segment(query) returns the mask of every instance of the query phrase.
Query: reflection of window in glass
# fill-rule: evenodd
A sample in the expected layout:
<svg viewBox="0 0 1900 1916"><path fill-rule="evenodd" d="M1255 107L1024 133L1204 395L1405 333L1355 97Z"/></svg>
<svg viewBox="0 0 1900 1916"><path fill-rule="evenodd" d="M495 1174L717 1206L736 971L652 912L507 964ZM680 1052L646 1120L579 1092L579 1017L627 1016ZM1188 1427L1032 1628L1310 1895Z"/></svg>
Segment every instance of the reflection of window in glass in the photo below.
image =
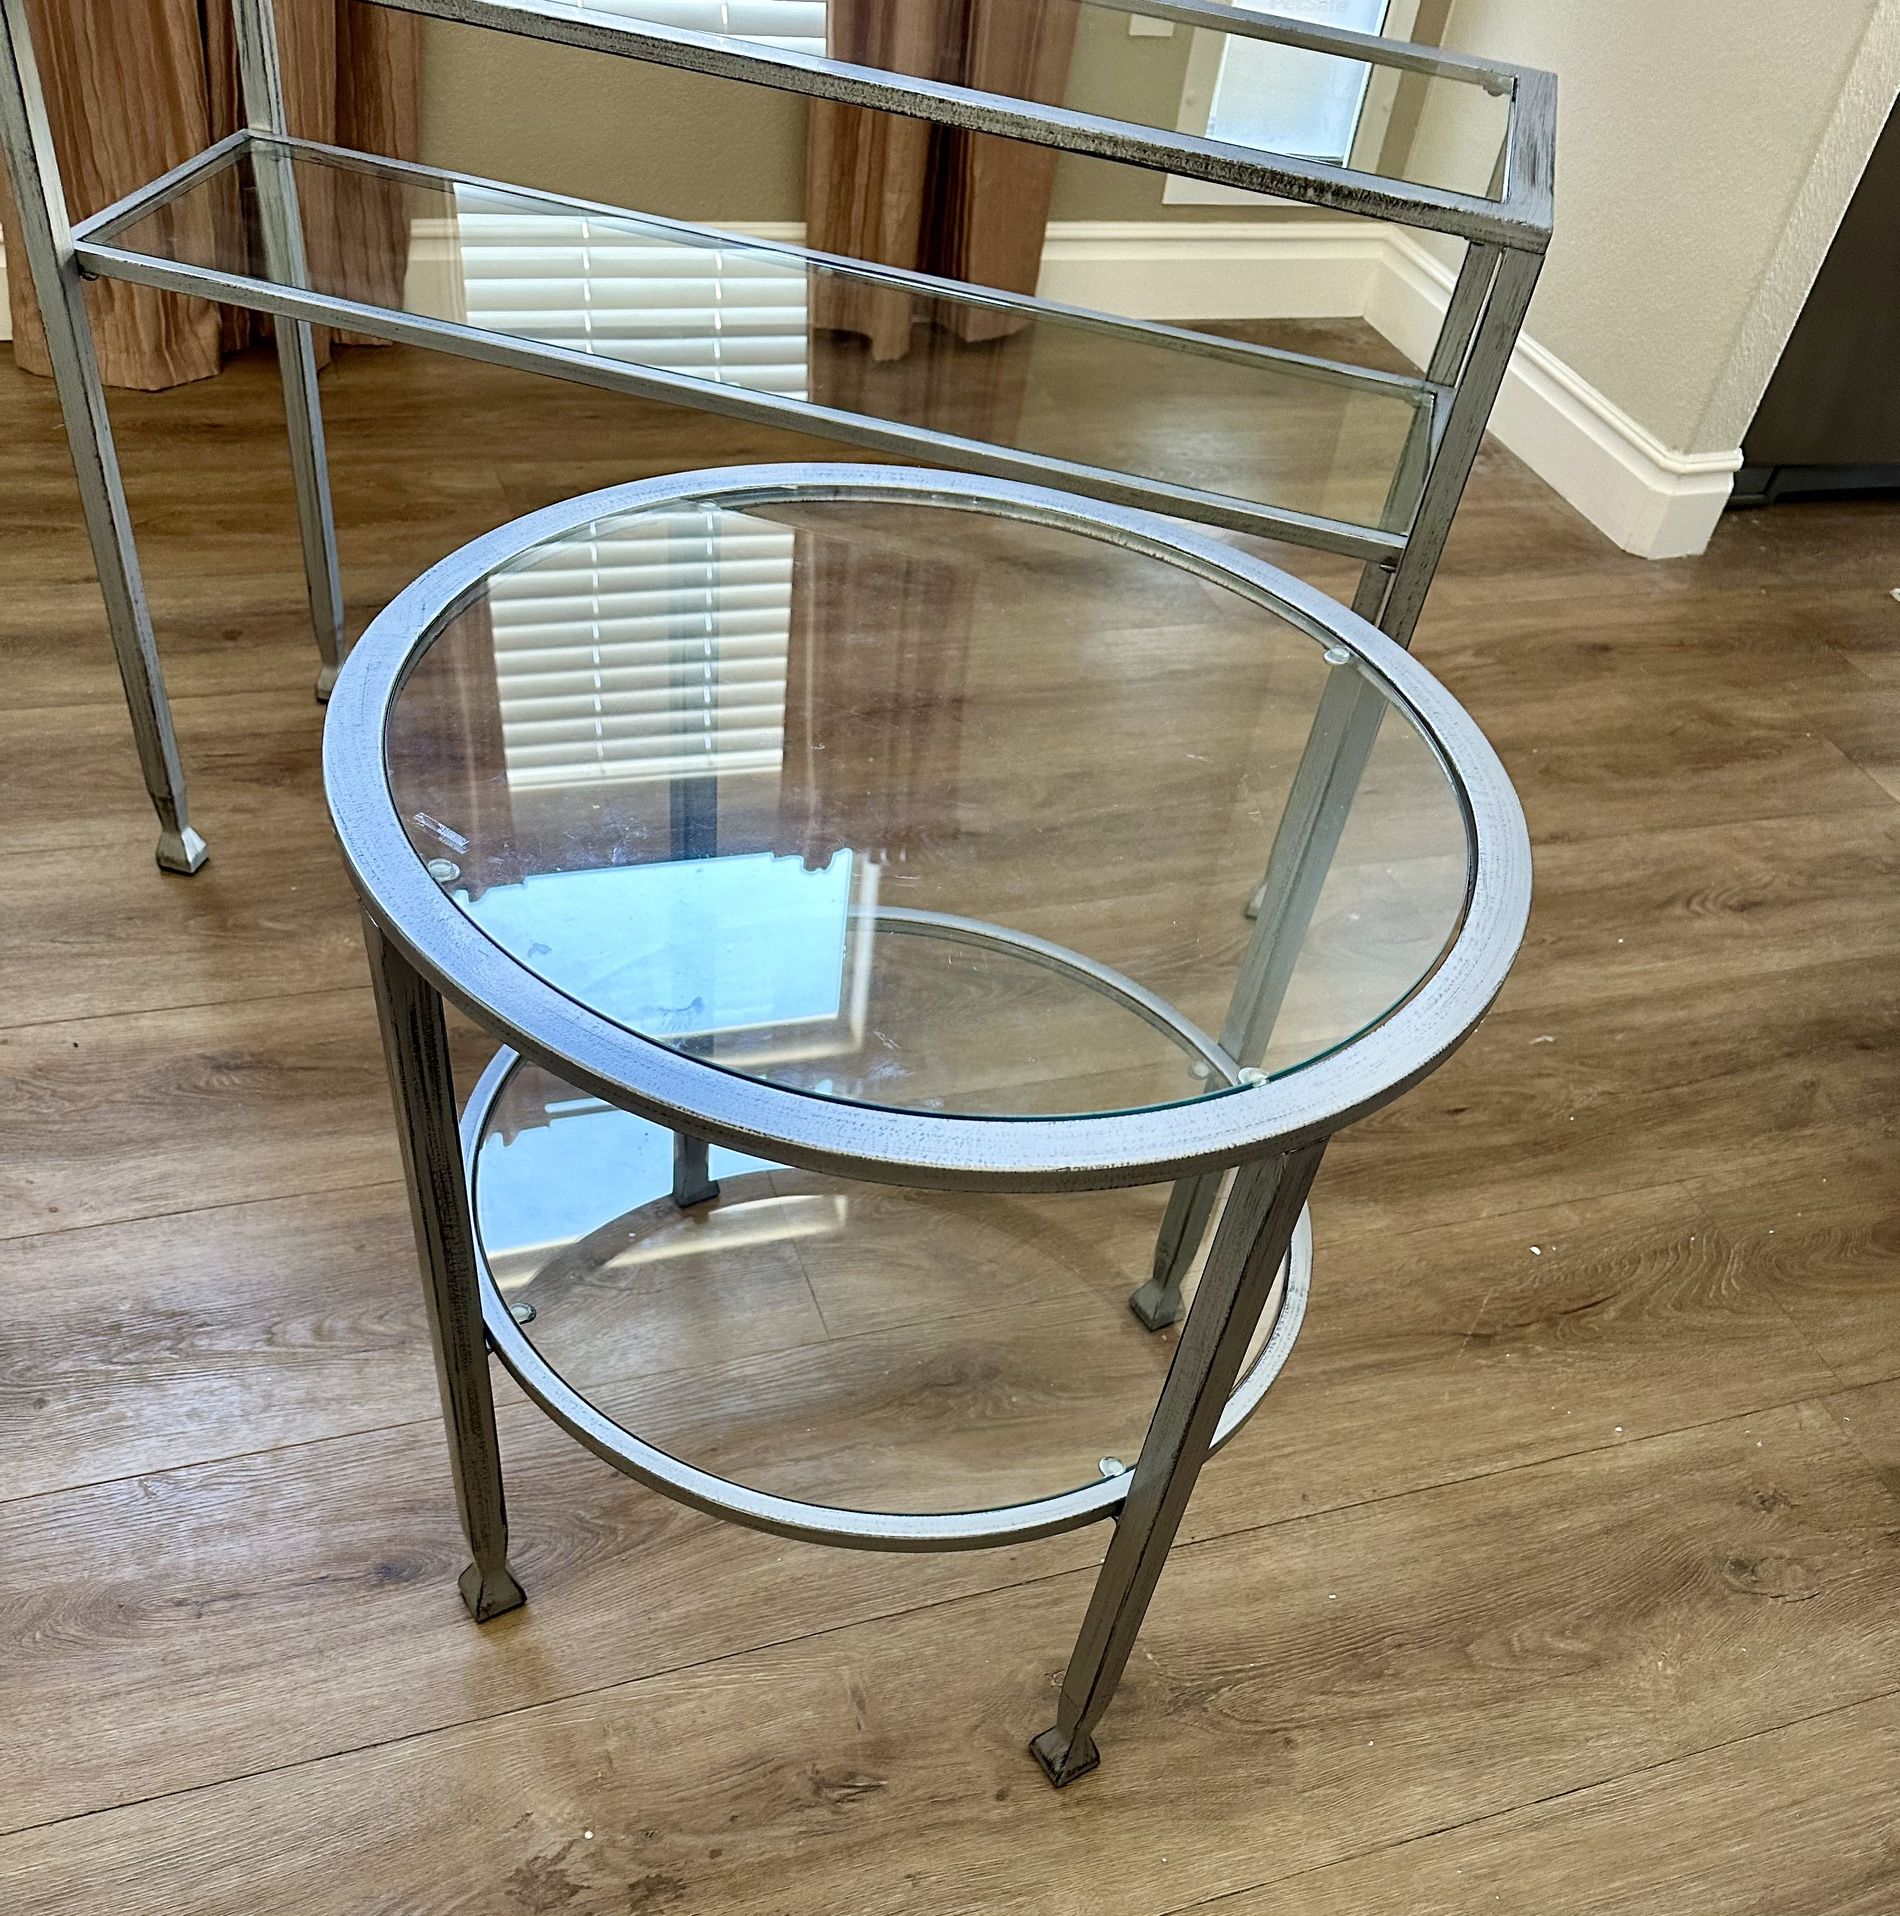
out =
<svg viewBox="0 0 1900 1916"><path fill-rule="evenodd" d="M766 41L777 46L807 53L824 54L826 0L578 0L582 10L642 22Z"/></svg>
<svg viewBox="0 0 1900 1916"><path fill-rule="evenodd" d="M473 326L706 379L805 398L809 395L806 273L798 259L768 249L675 236L668 228L633 219L551 212L473 186L457 185L454 242L455 318Z"/></svg>
<svg viewBox="0 0 1900 1916"><path fill-rule="evenodd" d="M765 852L526 875L520 884L490 888L466 909L507 950L533 953L532 968L561 989L629 1028L669 1041L753 1034L745 1049L749 1069L767 1061L828 1056L862 1036L879 876L877 866L840 850L827 867L809 871L797 860Z"/></svg>
<svg viewBox="0 0 1900 1916"><path fill-rule="evenodd" d="M1200 31L1192 36L1179 124L1182 130L1253 149L1375 171L1400 76L1396 70L1300 48L1223 33ZM1411 33L1418 0L1224 0L1243 10L1273 13L1315 25L1401 38ZM1265 202L1266 197L1215 184L1170 177L1163 195L1169 203Z"/></svg>

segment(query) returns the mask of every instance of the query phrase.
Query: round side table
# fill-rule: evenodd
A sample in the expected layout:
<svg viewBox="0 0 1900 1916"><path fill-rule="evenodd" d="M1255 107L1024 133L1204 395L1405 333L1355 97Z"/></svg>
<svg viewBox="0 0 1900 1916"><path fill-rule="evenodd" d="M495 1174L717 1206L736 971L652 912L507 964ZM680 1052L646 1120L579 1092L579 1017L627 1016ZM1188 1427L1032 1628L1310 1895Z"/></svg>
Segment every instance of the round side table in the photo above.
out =
<svg viewBox="0 0 1900 1916"><path fill-rule="evenodd" d="M1258 1407L1294 1344L1311 1279L1306 1199L1328 1138L1430 1072L1470 1032L1506 977L1529 910L1529 843L1509 780L1474 724L1423 669L1362 619L1237 547L1156 517L1008 482L902 468L816 465L709 470L607 489L521 518L435 565L373 621L337 679L324 738L328 803L360 898L423 1269L460 1513L473 1556L460 1588L478 1622L524 1601L510 1568L488 1350L558 1424L621 1471L690 1506L788 1537L898 1551L1002 1545L1109 1518L1115 1527L1038 1761L1058 1787L1082 1773L1202 1464ZM458 1121L444 998L501 1042ZM1128 1233L1159 1230L1115 1291Z"/></svg>

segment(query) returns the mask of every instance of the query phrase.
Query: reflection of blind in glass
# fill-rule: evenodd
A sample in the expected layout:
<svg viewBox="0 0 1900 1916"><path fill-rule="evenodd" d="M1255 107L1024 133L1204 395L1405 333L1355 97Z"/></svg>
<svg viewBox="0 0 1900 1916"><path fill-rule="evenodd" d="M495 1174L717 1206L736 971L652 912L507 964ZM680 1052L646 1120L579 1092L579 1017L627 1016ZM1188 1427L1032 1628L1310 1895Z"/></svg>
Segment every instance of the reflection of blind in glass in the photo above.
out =
<svg viewBox="0 0 1900 1916"><path fill-rule="evenodd" d="M576 538L529 569L495 577L490 593L506 767L514 788L777 770L782 757L791 600L792 534L740 515L683 509L624 525L600 525L592 542ZM687 242L637 221L542 212L473 187L457 186L458 259L467 324L735 385L805 398L809 394L806 282L802 267L770 252Z"/></svg>
<svg viewBox="0 0 1900 1916"><path fill-rule="evenodd" d="M815 54L825 53L826 0L580 0L574 10L647 23L767 41L779 47Z"/></svg>
<svg viewBox="0 0 1900 1916"><path fill-rule="evenodd" d="M476 187L457 185L455 222L461 295L467 325L715 381L807 398L807 277L800 262L753 248L686 241L635 220L552 213Z"/></svg>
<svg viewBox="0 0 1900 1916"><path fill-rule="evenodd" d="M791 531L740 515L685 507L594 527L542 555L534 566L491 579L490 602L506 769L513 789L779 770L783 750L794 536Z"/></svg>

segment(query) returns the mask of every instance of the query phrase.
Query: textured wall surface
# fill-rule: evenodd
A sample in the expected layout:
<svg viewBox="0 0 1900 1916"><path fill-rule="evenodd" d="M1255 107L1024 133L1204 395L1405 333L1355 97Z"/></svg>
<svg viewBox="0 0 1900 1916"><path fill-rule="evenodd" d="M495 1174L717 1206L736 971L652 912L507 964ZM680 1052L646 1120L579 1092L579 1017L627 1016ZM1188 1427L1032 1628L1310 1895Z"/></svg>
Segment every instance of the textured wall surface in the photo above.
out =
<svg viewBox="0 0 1900 1916"><path fill-rule="evenodd" d="M1865 35L1899 38L1900 7L1883 0L1644 0L1456 0L1447 42L1557 72L1560 76L1556 234L1528 325L1532 335L1669 446L1687 453L1725 451L1737 445L1885 114L1868 111L1830 133ZM1746 331L1751 352L1731 376ZM1861 89L1880 60L1854 72Z"/></svg>
<svg viewBox="0 0 1900 1916"><path fill-rule="evenodd" d="M491 32L430 22L424 44L422 159L433 164L677 217L733 221L783 221L803 218L805 105L797 97Z"/></svg>

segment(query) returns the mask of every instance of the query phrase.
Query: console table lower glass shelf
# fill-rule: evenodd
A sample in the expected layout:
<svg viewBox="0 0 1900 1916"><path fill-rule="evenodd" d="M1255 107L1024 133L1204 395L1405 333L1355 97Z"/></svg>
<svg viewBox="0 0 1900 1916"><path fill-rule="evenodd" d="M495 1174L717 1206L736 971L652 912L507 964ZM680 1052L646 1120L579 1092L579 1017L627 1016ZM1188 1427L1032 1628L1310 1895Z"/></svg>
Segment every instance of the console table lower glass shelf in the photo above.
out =
<svg viewBox="0 0 1900 1916"><path fill-rule="evenodd" d="M330 808L362 902L435 1340L459 1506L473 1556L461 1592L479 1622L523 1602L509 1559L488 1351L559 1425L623 1472L694 1507L791 1538L903 1551L1006 1545L1109 1518L1114 1531L1037 1761L1058 1787L1083 1773L1201 1466L1259 1407L1294 1346L1312 1278L1306 1198L1328 1138L1427 1074L1473 1027L1508 972L1529 908L1529 848L1511 786L1480 733L1422 668L1358 617L1218 539L1144 513L997 479L889 467L801 466L686 474L611 489L525 517L441 562L375 620L339 677L324 740ZM458 1121L444 998L500 1041Z"/></svg>

